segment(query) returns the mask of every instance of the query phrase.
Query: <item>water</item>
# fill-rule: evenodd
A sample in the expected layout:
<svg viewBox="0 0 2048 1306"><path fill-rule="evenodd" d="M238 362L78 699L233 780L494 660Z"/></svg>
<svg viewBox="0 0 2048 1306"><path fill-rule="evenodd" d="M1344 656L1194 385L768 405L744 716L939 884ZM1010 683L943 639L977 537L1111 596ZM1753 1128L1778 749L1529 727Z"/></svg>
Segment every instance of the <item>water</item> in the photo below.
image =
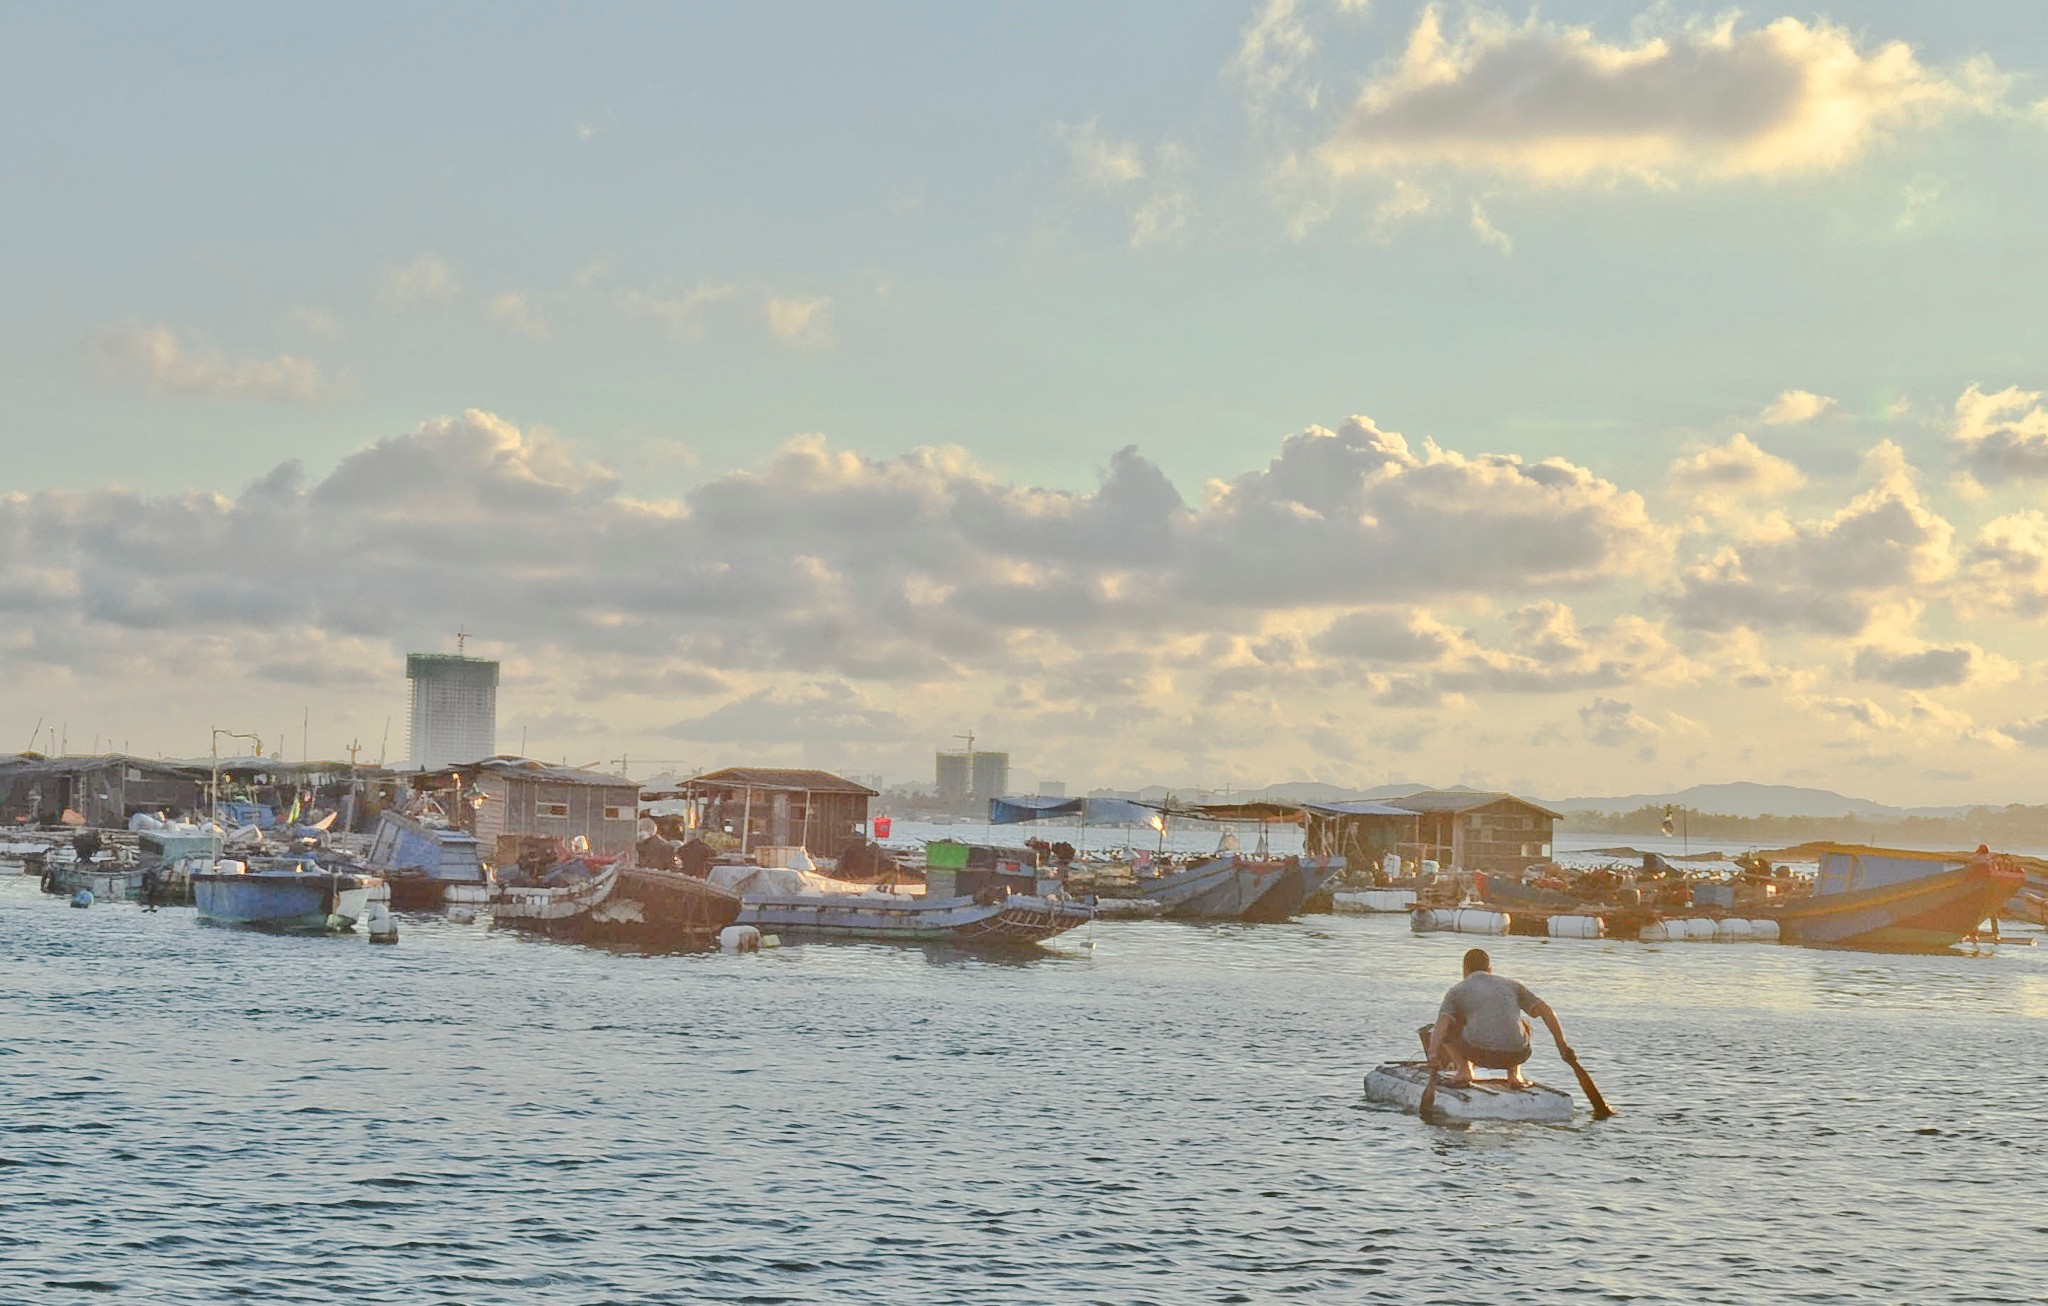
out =
<svg viewBox="0 0 2048 1306"><path fill-rule="evenodd" d="M397 948L209 929L187 910L69 909L13 875L0 880L7 1022L0 1050L0 1301L467 1303L888 1302L2040 1301L2044 1257L2040 1120L2048 1072L2048 947L1922 958L1782 948L1495 940L1497 966L1546 995L1619 1116L1598 1125L1437 1128L1361 1101L1360 1076L1377 1060L1408 1055L1470 939L1410 935L1403 920L1320 917L1281 927L1102 922L1018 960L859 944L791 946L754 956L628 955L407 917ZM1531 1070L1550 1083L1572 1082L1546 1045Z"/></svg>

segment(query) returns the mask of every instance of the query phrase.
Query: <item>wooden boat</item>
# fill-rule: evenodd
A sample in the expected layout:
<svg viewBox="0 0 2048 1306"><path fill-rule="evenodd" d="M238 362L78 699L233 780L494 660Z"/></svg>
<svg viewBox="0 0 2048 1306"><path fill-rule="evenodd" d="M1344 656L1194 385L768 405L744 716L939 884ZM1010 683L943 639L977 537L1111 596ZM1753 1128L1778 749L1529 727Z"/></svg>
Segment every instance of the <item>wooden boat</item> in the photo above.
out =
<svg viewBox="0 0 2048 1306"><path fill-rule="evenodd" d="M608 897L582 916L574 918L574 933L593 940L659 944L703 942L737 920L744 906L740 894L677 870L624 867L619 870L617 884Z"/></svg>
<svg viewBox="0 0 2048 1306"><path fill-rule="evenodd" d="M1533 1082L1522 1088L1510 1087L1505 1079L1474 1079L1469 1086L1450 1087L1439 1084L1432 1106L1432 1117L1460 1123L1493 1121L1547 1123L1568 1122L1573 1118L1576 1104L1572 1094ZM1364 1078L1365 1097L1417 1113L1429 1078L1427 1063L1418 1060L1383 1063Z"/></svg>
<svg viewBox="0 0 2048 1306"><path fill-rule="evenodd" d="M1077 899L1006 892L995 888L967 894L927 892L925 885L855 886L810 873L779 868L713 866L710 879L741 894L744 903L735 923L754 926L765 934L933 942L983 946L1032 944L1070 930L1094 918L1091 904Z"/></svg>
<svg viewBox="0 0 2048 1306"><path fill-rule="evenodd" d="M621 868L616 861L599 866L587 879L558 885L495 885L492 893L489 908L494 923L545 930L571 927L575 921L605 901L616 888Z"/></svg>
<svg viewBox="0 0 2048 1306"><path fill-rule="evenodd" d="M373 891L383 884L379 877L306 862L248 870L242 863L224 859L214 864L212 870L194 871L190 877L199 917L209 922L294 933L348 932L364 914Z"/></svg>
<svg viewBox="0 0 2048 1306"><path fill-rule="evenodd" d="M1137 879L1134 893L1161 903L1166 917L1274 921L1291 918L1306 900L1343 866L1342 858L1257 859L1230 853L1213 857L1166 876Z"/></svg>
<svg viewBox="0 0 2048 1306"><path fill-rule="evenodd" d="M1302 912L1311 899L1346 869L1346 859L1340 856L1318 857L1288 857L1282 864L1282 881L1254 902L1251 908L1242 918L1250 921L1271 922L1287 920Z"/></svg>
<svg viewBox="0 0 2048 1306"><path fill-rule="evenodd" d="M2048 927L2048 893L2039 892L2030 887L2025 887L2005 904L2007 913L2034 924Z"/></svg>
<svg viewBox="0 0 2048 1306"><path fill-rule="evenodd" d="M365 862L372 870L384 876L391 887L391 906L398 910L435 909L450 901L477 903L489 881L481 863L479 839L465 831L436 826L388 809L381 814ZM449 889L458 890L451 898Z"/></svg>
<svg viewBox="0 0 2048 1306"><path fill-rule="evenodd" d="M1753 914L1779 922L1783 940L1808 946L1877 949L1946 948L1979 928L2024 882L2024 874L2010 859L1983 852L1969 856L1845 845L1826 845L1820 851L1818 877L1811 897L1759 910Z"/></svg>

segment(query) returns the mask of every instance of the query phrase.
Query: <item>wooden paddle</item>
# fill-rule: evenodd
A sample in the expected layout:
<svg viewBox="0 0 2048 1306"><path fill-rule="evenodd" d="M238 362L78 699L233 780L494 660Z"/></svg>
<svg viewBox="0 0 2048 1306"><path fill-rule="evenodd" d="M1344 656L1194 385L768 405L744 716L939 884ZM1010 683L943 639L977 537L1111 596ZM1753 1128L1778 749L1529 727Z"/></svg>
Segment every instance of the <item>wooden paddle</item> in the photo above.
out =
<svg viewBox="0 0 2048 1306"><path fill-rule="evenodd" d="M1438 1083L1438 1073L1433 1063L1426 1063L1427 1079L1423 1093L1418 1106L1418 1117L1427 1123L1434 1107Z"/></svg>
<svg viewBox="0 0 2048 1306"><path fill-rule="evenodd" d="M1610 1118L1615 1114L1603 1098L1589 1073L1581 1064L1575 1051L1568 1047L1561 1049L1561 1056L1571 1068L1592 1107L1593 1119L1598 1120ZM1434 1078L1429 1089L1425 1093L1423 1109L1427 1110L1434 1087Z"/></svg>

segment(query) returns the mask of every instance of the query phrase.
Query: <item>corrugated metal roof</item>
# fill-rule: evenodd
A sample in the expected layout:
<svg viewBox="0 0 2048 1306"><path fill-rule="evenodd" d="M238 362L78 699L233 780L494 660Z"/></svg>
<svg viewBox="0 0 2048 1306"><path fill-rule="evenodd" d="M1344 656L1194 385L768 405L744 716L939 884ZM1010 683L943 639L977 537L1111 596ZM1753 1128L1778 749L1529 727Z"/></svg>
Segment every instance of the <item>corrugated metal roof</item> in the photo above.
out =
<svg viewBox="0 0 2048 1306"><path fill-rule="evenodd" d="M823 770L743 767L730 767L697 776L684 783L682 788L703 787L773 789L799 792L844 793L877 796L876 791Z"/></svg>
<svg viewBox="0 0 2048 1306"><path fill-rule="evenodd" d="M1503 801L1510 802L1560 820L1563 814L1505 792L1454 791L1430 791L1384 800L1390 805L1417 813L1462 813Z"/></svg>
<svg viewBox="0 0 2048 1306"><path fill-rule="evenodd" d="M449 771L475 770L508 777L598 787L638 789L637 783L626 776L601 773L564 766L547 764L529 759L502 756L463 766L445 768Z"/></svg>
<svg viewBox="0 0 2048 1306"><path fill-rule="evenodd" d="M1334 802L1305 802L1300 805L1307 811L1318 815L1338 816L1377 816L1411 818L1419 815L1417 811L1374 800L1350 800Z"/></svg>

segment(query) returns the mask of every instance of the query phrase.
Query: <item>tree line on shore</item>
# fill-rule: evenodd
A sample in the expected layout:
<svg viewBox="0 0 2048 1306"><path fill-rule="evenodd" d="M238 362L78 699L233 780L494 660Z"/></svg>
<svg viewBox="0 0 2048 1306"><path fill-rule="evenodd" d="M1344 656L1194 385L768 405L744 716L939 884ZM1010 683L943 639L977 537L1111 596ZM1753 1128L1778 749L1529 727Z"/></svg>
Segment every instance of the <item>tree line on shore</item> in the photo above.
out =
<svg viewBox="0 0 2048 1306"><path fill-rule="evenodd" d="M2048 845L2048 805L1976 806L1951 816L1903 816L1889 820L1866 816L1743 816L1649 805L1624 813L1569 811L1559 825L1560 833L1646 836L1662 834L1668 814L1674 830L1693 837L1751 844L1787 844L1818 840L1966 849L1985 842L1995 849Z"/></svg>

